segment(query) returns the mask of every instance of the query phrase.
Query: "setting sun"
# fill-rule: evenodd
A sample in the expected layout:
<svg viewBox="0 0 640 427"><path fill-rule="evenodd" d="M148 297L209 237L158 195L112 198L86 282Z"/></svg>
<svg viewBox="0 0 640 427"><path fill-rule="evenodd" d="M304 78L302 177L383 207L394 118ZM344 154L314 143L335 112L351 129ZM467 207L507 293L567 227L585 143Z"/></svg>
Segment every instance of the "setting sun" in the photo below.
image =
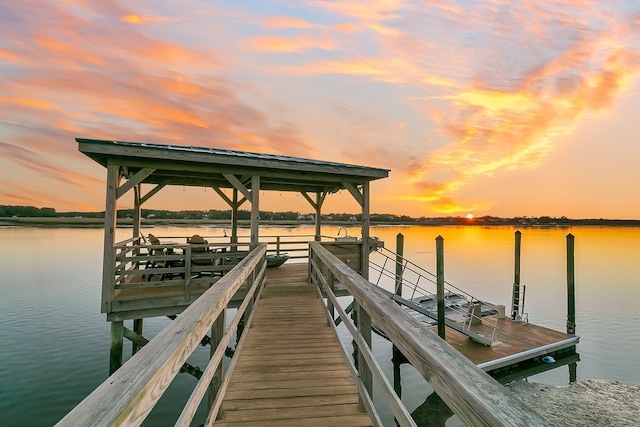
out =
<svg viewBox="0 0 640 427"><path fill-rule="evenodd" d="M471 213L470 213L466 215L466 217L469 221L470 220L474 219L474 215Z"/></svg>

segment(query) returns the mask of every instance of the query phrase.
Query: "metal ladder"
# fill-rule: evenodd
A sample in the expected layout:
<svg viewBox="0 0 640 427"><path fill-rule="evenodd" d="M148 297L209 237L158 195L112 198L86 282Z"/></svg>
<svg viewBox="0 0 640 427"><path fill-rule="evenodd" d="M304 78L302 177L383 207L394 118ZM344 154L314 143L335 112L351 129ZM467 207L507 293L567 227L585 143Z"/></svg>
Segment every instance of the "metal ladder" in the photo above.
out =
<svg viewBox="0 0 640 427"><path fill-rule="evenodd" d="M379 246L370 255L370 282L380 288L384 293L404 307L410 314L426 323L433 324L437 319L436 275L388 249ZM494 305L480 300L445 281L445 325L489 347L493 343L498 320L498 310ZM401 286L403 297L385 288L396 289ZM404 291L409 291L405 296Z"/></svg>

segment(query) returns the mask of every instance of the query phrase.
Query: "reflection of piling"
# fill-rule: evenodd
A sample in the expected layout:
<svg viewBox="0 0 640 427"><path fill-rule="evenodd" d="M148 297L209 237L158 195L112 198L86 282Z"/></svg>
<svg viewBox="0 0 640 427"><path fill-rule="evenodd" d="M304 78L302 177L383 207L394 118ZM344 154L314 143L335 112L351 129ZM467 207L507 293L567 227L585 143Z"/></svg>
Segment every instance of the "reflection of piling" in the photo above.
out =
<svg viewBox="0 0 640 427"><path fill-rule="evenodd" d="M514 321L519 317L520 295L520 269L521 247L521 233L518 229L515 233L515 255L514 278L512 304L511 316Z"/></svg>
<svg viewBox="0 0 640 427"><path fill-rule="evenodd" d="M575 334L576 325L575 324L575 281L574 258L574 237L571 233L566 236L567 244L567 323L566 325L568 334Z"/></svg>
<svg viewBox="0 0 640 427"><path fill-rule="evenodd" d="M438 335L443 339L445 339L445 318L444 295L444 241L443 237L439 235L436 239L436 256L437 294L437 309Z"/></svg>

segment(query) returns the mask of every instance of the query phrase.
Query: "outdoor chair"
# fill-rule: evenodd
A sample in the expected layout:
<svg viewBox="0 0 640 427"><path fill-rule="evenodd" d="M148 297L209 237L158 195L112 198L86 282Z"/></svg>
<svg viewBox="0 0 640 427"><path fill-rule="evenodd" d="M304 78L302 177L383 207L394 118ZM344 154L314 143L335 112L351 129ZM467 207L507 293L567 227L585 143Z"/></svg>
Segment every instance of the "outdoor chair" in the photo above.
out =
<svg viewBox="0 0 640 427"><path fill-rule="evenodd" d="M208 247L209 242L199 235L196 234L187 239L187 243L191 245L191 255L192 257L191 262L192 270L199 278L204 274L214 275L215 272L213 268L220 264L220 259L212 256L203 257L203 255L216 253L216 251ZM211 269L206 268L211 266Z"/></svg>
<svg viewBox="0 0 640 427"><path fill-rule="evenodd" d="M145 269L166 268L167 266L167 261L163 260L158 260L154 257L164 255L166 254L164 248L148 248L148 254L150 258L146 263ZM157 237L152 234L148 234L148 240L149 244L153 246L161 245L160 241ZM161 274L161 281L167 276L171 277L171 274ZM154 273L150 272L146 281L150 281ZM141 276L144 280L145 275Z"/></svg>

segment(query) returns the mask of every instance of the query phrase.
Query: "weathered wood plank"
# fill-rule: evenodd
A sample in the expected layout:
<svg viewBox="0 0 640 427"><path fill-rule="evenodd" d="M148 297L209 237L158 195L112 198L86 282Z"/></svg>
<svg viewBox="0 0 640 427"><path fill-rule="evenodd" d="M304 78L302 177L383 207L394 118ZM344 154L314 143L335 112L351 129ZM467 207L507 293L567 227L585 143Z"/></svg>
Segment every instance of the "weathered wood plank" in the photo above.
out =
<svg viewBox="0 0 640 427"><path fill-rule="evenodd" d="M358 411L357 406L349 404L335 404L328 408L324 405L320 406L294 407L269 409L249 409L250 405L245 409L237 411L229 411L226 415L225 420L229 422L248 422L268 420L274 420L294 419L304 423L304 419L309 418L313 418L326 417L329 413L333 416L362 415L362 413Z"/></svg>
<svg viewBox="0 0 640 427"><path fill-rule="evenodd" d="M372 425L370 417L358 410L356 382L346 362L344 353L334 330L327 326L325 310L316 288L308 283L306 279L293 282L275 282L269 270L266 284L256 309L254 318L233 371L223 404L223 413L215 425L232 425L236 422L250 425Z"/></svg>
<svg viewBox="0 0 640 427"><path fill-rule="evenodd" d="M264 427L272 427L276 425L279 427L299 427L302 425L306 427L322 427L331 426L338 427L342 426L349 427L358 427L371 426L371 422L367 414L360 415L338 416L330 416L313 418L297 419L290 420L286 419L255 421L249 423L243 422L220 422L215 424L216 427L234 427L239 426Z"/></svg>
<svg viewBox="0 0 640 427"><path fill-rule="evenodd" d="M357 404L357 397L352 393L347 394L336 394L319 396L303 397L270 398L246 400L229 400L225 401L225 411L243 410L249 401L252 409L276 409L312 406L343 405L346 404ZM327 412L331 408L324 408Z"/></svg>

